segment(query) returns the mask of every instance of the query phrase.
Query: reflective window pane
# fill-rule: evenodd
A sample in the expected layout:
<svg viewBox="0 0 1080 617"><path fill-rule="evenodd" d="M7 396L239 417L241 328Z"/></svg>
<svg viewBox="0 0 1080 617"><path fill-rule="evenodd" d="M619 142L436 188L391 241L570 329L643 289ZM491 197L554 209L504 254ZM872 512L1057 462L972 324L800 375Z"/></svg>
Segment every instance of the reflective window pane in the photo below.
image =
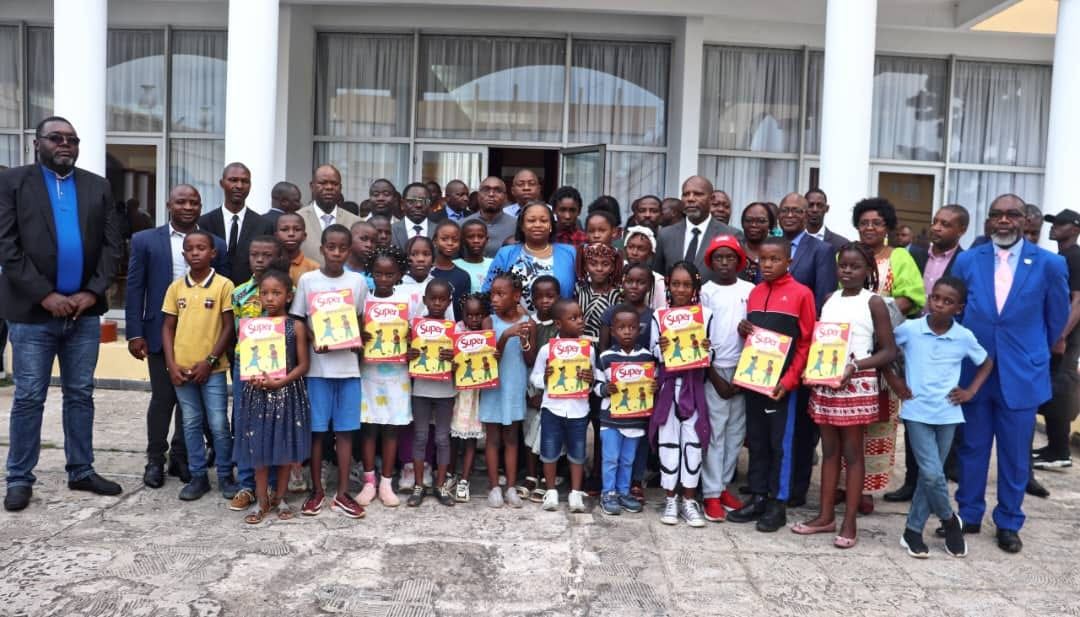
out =
<svg viewBox="0 0 1080 617"><path fill-rule="evenodd" d="M225 111L227 36L224 31L174 31L172 38L171 62L172 90L170 129L177 132L208 133L223 134L225 130Z"/></svg>
<svg viewBox="0 0 1080 617"><path fill-rule="evenodd" d="M947 87L947 64L946 60L900 57L878 56L875 61L872 116L871 157L889 159L936 161L943 160Z"/></svg>
<svg viewBox="0 0 1080 617"><path fill-rule="evenodd" d="M107 48L108 67L106 75L107 129L117 131L138 131L161 132L163 123L165 83L164 32L160 30L109 30Z"/></svg>
<svg viewBox="0 0 1080 617"><path fill-rule="evenodd" d="M13 167L21 165L20 135L0 135L0 165L8 167Z"/></svg>
<svg viewBox="0 0 1080 617"><path fill-rule="evenodd" d="M740 220L742 209L748 204L756 201L769 202L778 202L786 194L798 186L798 163L794 160L714 156L702 155L699 159L699 173L712 181L715 189L727 192L731 199L733 208L732 221Z"/></svg>
<svg viewBox="0 0 1080 617"><path fill-rule="evenodd" d="M423 36L420 41L417 113L417 133L418 137L536 141L561 142L562 113L565 54L565 40L555 39Z"/></svg>
<svg viewBox="0 0 1080 617"><path fill-rule="evenodd" d="M20 52L18 46L18 27L0 26L0 128L19 128L20 98L18 79L18 60Z"/></svg>
<svg viewBox="0 0 1080 617"><path fill-rule="evenodd" d="M766 152L793 153L798 152L799 140L798 126L801 91L802 53L797 51L706 46L704 50L700 147L710 149L727 149Z"/></svg>
<svg viewBox="0 0 1080 617"><path fill-rule="evenodd" d="M982 234L990 203L997 197L1006 193L1012 193L1020 196L1025 202L1042 205L1043 174L1037 174L959 170L951 170L949 174L947 202L963 205L969 211L971 219L967 232L961 241L962 246L969 246L975 237Z"/></svg>
<svg viewBox="0 0 1080 617"><path fill-rule="evenodd" d="M666 145L666 103L670 65L670 46L666 44L574 40L572 46L572 68L570 86L569 141L573 143L661 146Z"/></svg>
<svg viewBox="0 0 1080 617"><path fill-rule="evenodd" d="M954 94L951 111L953 118L950 160L957 162L1005 165L1043 166L1048 126L1051 70L1049 66L957 61L954 83Z"/></svg>
<svg viewBox="0 0 1080 617"><path fill-rule="evenodd" d="M316 79L316 134L324 136L379 137L388 136L407 137L409 133L411 63L413 36L393 36L381 37L346 34L320 34L317 44Z"/></svg>
<svg viewBox="0 0 1080 617"><path fill-rule="evenodd" d="M821 117L824 62L824 52L817 51L809 53L807 75L806 117L803 129L805 152L809 154L820 154Z"/></svg>
<svg viewBox="0 0 1080 617"><path fill-rule="evenodd" d="M204 212L220 207L223 202L223 193L219 184L224 163L224 140L202 139L170 139L170 158L169 187L182 183L194 186L200 192Z"/></svg>
<svg viewBox="0 0 1080 617"><path fill-rule="evenodd" d="M410 176L408 169L408 144L356 143L315 143L315 165L332 164L339 170L342 176L342 192L346 200L359 202L367 197L370 184L377 178L388 178L398 188L404 187L408 183Z"/></svg>
<svg viewBox="0 0 1080 617"><path fill-rule="evenodd" d="M631 213L629 207L633 200L645 195L664 195L666 155L661 153L631 152L620 152L608 150L606 164L607 186L607 194L617 198L621 207L623 221L627 220Z"/></svg>
<svg viewBox="0 0 1080 617"><path fill-rule="evenodd" d="M52 28L31 27L26 29L27 41L27 75L28 87L26 128L33 128L43 119L53 114L54 105L53 78L53 33Z"/></svg>

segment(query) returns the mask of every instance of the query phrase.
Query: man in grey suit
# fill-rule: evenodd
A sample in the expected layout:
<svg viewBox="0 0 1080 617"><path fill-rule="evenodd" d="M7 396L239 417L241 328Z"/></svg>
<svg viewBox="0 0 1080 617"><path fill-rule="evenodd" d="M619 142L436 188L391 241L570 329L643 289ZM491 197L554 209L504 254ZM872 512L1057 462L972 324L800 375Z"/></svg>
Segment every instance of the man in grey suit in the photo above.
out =
<svg viewBox="0 0 1080 617"><path fill-rule="evenodd" d="M431 219L431 201L429 189L422 183L411 183L402 191L404 206L404 218L392 224L392 243L403 250L410 238L420 235L429 238L433 238L437 222Z"/></svg>
<svg viewBox="0 0 1080 617"><path fill-rule="evenodd" d="M848 242L846 238L827 229L824 225L824 218L829 209L827 197L824 191L818 188L808 190L805 196L807 203L807 218L806 229L808 234L830 245L835 252Z"/></svg>
<svg viewBox="0 0 1080 617"><path fill-rule="evenodd" d="M322 231L331 224L340 224L349 228L361 218L337 206L342 200L340 172L332 165L323 165L315 169L310 184L313 199L312 203L296 211L304 219L307 235L300 248L305 256L323 265L324 261L320 251Z"/></svg>
<svg viewBox="0 0 1080 617"><path fill-rule="evenodd" d="M685 220L661 229L658 236L658 247L653 263L654 270L664 275L672 264L682 260L692 261L700 271L703 281L711 279L712 271L704 262L704 254L714 237L725 234L738 235L738 231L710 216L710 202L713 186L709 180L700 176L692 176L682 183L681 196Z"/></svg>

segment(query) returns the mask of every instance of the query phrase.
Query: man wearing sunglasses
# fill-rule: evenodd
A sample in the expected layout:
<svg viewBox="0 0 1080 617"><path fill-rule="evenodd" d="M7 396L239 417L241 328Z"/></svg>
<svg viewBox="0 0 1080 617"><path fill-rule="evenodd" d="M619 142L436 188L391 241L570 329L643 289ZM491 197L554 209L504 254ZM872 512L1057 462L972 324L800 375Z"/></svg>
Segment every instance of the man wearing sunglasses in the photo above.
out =
<svg viewBox="0 0 1080 617"><path fill-rule="evenodd" d="M98 475L93 468L92 432L94 415L93 377L97 362L100 337L100 317L107 309L106 292L117 269L121 242L111 190L106 179L74 166L79 154L79 139L72 125L62 117L48 117L37 126L35 136L36 163L0 172L0 315L8 321L13 354L17 359L13 376L16 388L10 416L10 444L7 462L5 509L12 512L26 508L31 498L40 448L42 417L54 360L58 359L63 396L64 445L69 488L106 495L121 494L121 486Z"/></svg>

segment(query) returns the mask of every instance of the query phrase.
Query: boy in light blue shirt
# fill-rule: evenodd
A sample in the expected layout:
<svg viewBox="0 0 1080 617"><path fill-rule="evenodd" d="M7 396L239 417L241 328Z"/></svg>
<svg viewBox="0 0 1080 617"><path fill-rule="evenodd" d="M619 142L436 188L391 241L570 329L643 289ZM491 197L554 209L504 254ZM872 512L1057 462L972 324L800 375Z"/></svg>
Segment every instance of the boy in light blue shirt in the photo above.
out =
<svg viewBox="0 0 1080 617"><path fill-rule="evenodd" d="M927 303L927 317L902 323L895 331L896 345L905 352L905 379L901 379L891 368L884 373L889 385L903 401L900 417L905 422L905 432L919 467L919 475L905 530L899 542L913 558L928 558L929 550L922 537L922 531L931 512L941 519L945 533L945 551L957 558L967 554L962 521L952 510L943 468L956 429L964 420L961 404L971 400L992 372L993 362L970 330L955 322L955 316L963 311L968 289L962 280L952 276L944 276L935 283ZM961 364L966 357L980 367L968 388L959 387Z"/></svg>

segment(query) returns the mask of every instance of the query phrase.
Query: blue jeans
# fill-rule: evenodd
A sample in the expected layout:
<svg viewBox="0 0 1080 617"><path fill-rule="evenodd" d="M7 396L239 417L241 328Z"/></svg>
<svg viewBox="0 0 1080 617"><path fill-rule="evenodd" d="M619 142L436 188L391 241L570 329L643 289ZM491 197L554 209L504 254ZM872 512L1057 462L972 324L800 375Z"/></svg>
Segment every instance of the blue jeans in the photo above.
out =
<svg viewBox="0 0 1080 617"><path fill-rule="evenodd" d="M233 410L233 425L235 426L237 416L241 408L243 388L243 383L240 379L239 355L236 355L237 359L232 368ZM237 478L241 487L254 491L255 487L254 469L246 466L237 465Z"/></svg>
<svg viewBox="0 0 1080 617"><path fill-rule="evenodd" d="M586 435L589 424L589 417L585 417L573 419L555 415L546 408L541 408L541 452L539 457L542 463L552 463L558 461L565 447L567 459L572 464L584 464L586 457Z"/></svg>
<svg viewBox="0 0 1080 617"><path fill-rule="evenodd" d="M905 420L906 441L910 444L918 465L918 478L907 521L907 527L913 531L921 533L931 513L936 515L943 521L950 519L953 514L944 469L944 462L951 447L957 424L934 425L913 421Z"/></svg>
<svg viewBox="0 0 1080 617"><path fill-rule="evenodd" d="M13 378L15 390L10 416L9 452L7 462L7 487L32 486L36 480L33 471L39 459L42 420L54 359L58 359L62 391L62 419L67 473L69 481L78 481L93 474L92 432L94 416L93 377L97 362L100 340L100 322L98 316L83 316L78 319L52 318L44 323L8 322L13 358Z"/></svg>
<svg viewBox="0 0 1080 617"><path fill-rule="evenodd" d="M184 438L188 453L189 470L193 477L206 476L208 464L203 433L203 420L204 414L208 421L214 445L218 480L231 478L232 438L227 412L227 390L226 373L222 371L211 374L206 383L202 384L189 383L175 387L177 398L182 410Z"/></svg>
<svg viewBox="0 0 1080 617"><path fill-rule="evenodd" d="M615 492L621 495L629 494L632 471L639 444L643 438L626 438L617 428L601 427L600 436L602 444L602 489L603 493Z"/></svg>

